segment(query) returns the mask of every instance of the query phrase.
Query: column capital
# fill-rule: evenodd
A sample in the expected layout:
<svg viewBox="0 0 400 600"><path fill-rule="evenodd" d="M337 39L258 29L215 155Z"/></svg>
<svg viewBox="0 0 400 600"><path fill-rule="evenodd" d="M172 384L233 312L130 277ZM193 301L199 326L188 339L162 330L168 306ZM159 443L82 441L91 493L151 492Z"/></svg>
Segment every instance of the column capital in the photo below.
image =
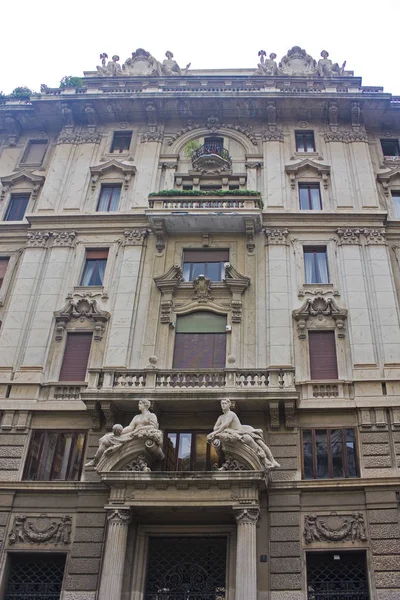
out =
<svg viewBox="0 0 400 600"><path fill-rule="evenodd" d="M107 519L110 524L120 524L127 525L130 523L132 515L130 509L126 508L120 508L116 509L107 509Z"/></svg>
<svg viewBox="0 0 400 600"><path fill-rule="evenodd" d="M234 507L233 509L236 521L238 525L243 524L252 524L256 525L259 519L260 515L260 508L257 506L250 507Z"/></svg>
<svg viewBox="0 0 400 600"><path fill-rule="evenodd" d="M289 233L289 229L278 229L280 228L271 229L265 228L263 230L265 237L265 245L280 244L287 245L287 237Z"/></svg>

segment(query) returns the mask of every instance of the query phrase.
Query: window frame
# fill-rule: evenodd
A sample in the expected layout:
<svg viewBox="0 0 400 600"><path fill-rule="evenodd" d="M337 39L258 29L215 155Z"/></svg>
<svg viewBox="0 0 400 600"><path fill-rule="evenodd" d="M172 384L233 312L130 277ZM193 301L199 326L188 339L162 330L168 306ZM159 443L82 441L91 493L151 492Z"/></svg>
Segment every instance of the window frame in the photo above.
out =
<svg viewBox="0 0 400 600"><path fill-rule="evenodd" d="M329 267L328 252L328 245L308 245L304 244L303 247L303 257L304 279L304 283L307 285L331 285L331 275ZM326 260L327 278L327 282L321 281L307 281L307 275L305 255L311 253L316 254L325 254ZM314 259L314 270L316 265L315 258Z"/></svg>
<svg viewBox="0 0 400 600"><path fill-rule="evenodd" d="M181 262L182 266L182 273L185 283L192 283L195 278L193 275L194 265L203 264L203 262L205 266L203 275L210 278L213 283L221 283L224 279L224 265L229 262L229 248L225 249L219 248L206 249L202 248L197 249L193 248L184 248L182 252L182 258ZM185 261L185 254L196 253L198 252L204 254L205 259L207 254L226 253L227 259L216 261L218 260L211 260L197 261L189 260ZM208 276L208 265L220 265L220 278L215 280ZM189 265L188 279L185 279L185 272L187 268L185 265Z"/></svg>
<svg viewBox="0 0 400 600"><path fill-rule="evenodd" d="M164 431L164 443L163 448L165 456L162 462L162 471L170 473L176 473L194 471L194 466L196 462L197 453L196 450L196 436L201 435L207 435L207 430L192 430L186 429L180 430L174 429ZM193 437L191 439L190 462L190 468L186 471L180 470L176 468L169 470L166 469L167 463L167 447L169 434L172 434L176 435L176 444L174 460L175 467L178 467L180 438L181 434L189 434ZM212 471L211 456L211 445L207 443L206 450L206 467L211 467L202 471L196 471L197 472L203 472ZM218 466L221 466L223 460L218 457Z"/></svg>
<svg viewBox="0 0 400 600"><path fill-rule="evenodd" d="M96 212L118 212L120 205L121 196L122 190L122 184L118 183L102 183L100 187L100 191L96 207ZM102 198L103 191L108 189L112 190L110 197L108 201L108 208L105 210L99 208ZM111 203L112 203L115 190L119 190L118 200L116 209L112 210L110 208Z"/></svg>
<svg viewBox="0 0 400 600"><path fill-rule="evenodd" d="M45 158L48 148L49 143L48 139L30 139L28 141L23 154L22 159L20 162L21 165L32 166L41 166L44 162ZM44 146L44 150L42 158L40 162L36 161L36 162L29 161L27 160L31 147L35 145Z"/></svg>
<svg viewBox="0 0 400 600"><path fill-rule="evenodd" d="M85 329L75 329L71 330L67 330L65 337L65 341L58 370L57 384L64 383L68 385L79 384L77 385L86 383L87 374L90 362L90 358L93 347L94 337L94 332L92 328L91 330ZM89 351L87 357L85 373L83 379L69 379L61 378L62 371L63 371L65 355L66 353L69 336L81 335L86 334L87 336L91 336L89 347Z"/></svg>
<svg viewBox="0 0 400 600"><path fill-rule="evenodd" d="M312 211L317 212L322 211L322 201L321 188L319 182L298 182L299 204L299 209L303 211ZM319 193L319 208L312 208L312 201L310 190L317 189ZM301 196L301 190L308 190L308 208L302 208Z"/></svg>
<svg viewBox="0 0 400 600"><path fill-rule="evenodd" d="M337 344L336 333L334 329L327 328L325 329L308 329L308 353L309 369L310 381L314 383L319 381L323 382L328 381L339 381L339 369L337 348ZM322 378L312 378L311 352L310 335L311 333L311 336L316 333L331 334L333 337L333 341L335 352L336 377Z"/></svg>
<svg viewBox="0 0 400 600"><path fill-rule="evenodd" d="M400 219L400 190L391 190L392 205L394 214L394 218L399 219ZM395 198L398 200L396 203Z"/></svg>
<svg viewBox="0 0 400 600"><path fill-rule="evenodd" d="M32 192L14 192L16 193L11 193L8 202L5 212L3 220L5 222L9 222L14 223L19 222L23 222L32 196ZM23 197L26 198L26 205L21 219L12 219L8 218L11 212L11 208L14 201Z"/></svg>
<svg viewBox="0 0 400 600"><path fill-rule="evenodd" d="M177 315L172 353L172 369L176 371L222 371L226 366L226 360L228 347L227 328L227 314L222 314L211 311L199 310L188 313ZM213 364L209 366L181 366L177 363L182 355L182 351L186 348L185 341L191 336L202 336L201 340L205 342L205 336L212 336L213 341L212 352L212 356L213 360L219 357L220 348L215 337L217 335L224 336L225 353L223 360L221 355L221 366L216 366ZM193 331L179 331L179 319L201 313L225 318L225 327L224 331L212 331L196 330L196 323L194 324ZM181 346L177 346L178 336L186 336ZM208 358L210 358L211 352L208 352Z"/></svg>
<svg viewBox="0 0 400 600"><path fill-rule="evenodd" d="M80 481L82 477L84 462L88 440L87 430L50 429L33 429L30 437L27 454L25 458L21 481ZM54 478L55 461L57 457L57 447L62 434L71 434L74 441L69 450L68 463L65 473L69 474L72 465L71 462L73 458L73 448L78 442L79 436L83 435L83 440L81 453L79 470L76 479L64 478L66 479ZM36 434L43 435L39 442L38 458L36 468L37 473L41 468L45 459L42 455L43 449L45 442L45 434L57 434L56 442L54 445L54 450L50 470L50 474L49 479L28 478L28 468L32 459L32 446Z"/></svg>
<svg viewBox="0 0 400 600"><path fill-rule="evenodd" d="M295 143L296 153L305 154L312 154L316 153L315 135L313 130L295 130ZM313 149L308 151L307 147L308 147L306 140L307 135L312 137L312 145ZM298 143L300 138L302 138L302 144ZM303 149L300 147L303 146Z"/></svg>
<svg viewBox="0 0 400 600"><path fill-rule="evenodd" d="M356 427L337 426L328 428L320 427L309 427L301 429L301 460L302 458L301 470L302 480L306 481L356 478L360 478L360 468L358 447L357 432ZM317 453L316 438L316 431L323 431L327 432L327 441L328 473L328 477L318 477ZM333 458L331 440L331 432L335 430L342 430L342 454L344 477L333 477ZM312 458L312 463L313 477L305 477L305 465L304 461L305 457L304 446L304 432L311 432ZM348 453L347 448L346 430L353 431L354 441L355 469L356 475L349 475Z"/></svg>
<svg viewBox="0 0 400 600"><path fill-rule="evenodd" d="M133 135L133 131L128 131L122 130L124 131L114 131L113 134L109 151L109 154L116 155L125 155L129 154L132 142ZM115 148L115 143L117 137L124 138L129 138L128 147L118 151Z"/></svg>
<svg viewBox="0 0 400 600"><path fill-rule="evenodd" d="M388 157L393 157L400 158L400 146L399 139L397 138L380 138L380 145L382 153L385 158ZM393 154L386 154L383 145L383 144L387 143L391 143L397 146L397 153Z"/></svg>
<svg viewBox="0 0 400 600"><path fill-rule="evenodd" d="M83 264L79 281L80 282L78 287L91 287L89 288L98 287L104 287L104 282L106 274L107 264L109 257L109 248L85 248L85 252ZM87 267L89 262L100 261L105 261L104 272L101 284L97 284L83 283L83 282ZM103 251L107 251L107 258L91 258L86 255L92 251Z"/></svg>

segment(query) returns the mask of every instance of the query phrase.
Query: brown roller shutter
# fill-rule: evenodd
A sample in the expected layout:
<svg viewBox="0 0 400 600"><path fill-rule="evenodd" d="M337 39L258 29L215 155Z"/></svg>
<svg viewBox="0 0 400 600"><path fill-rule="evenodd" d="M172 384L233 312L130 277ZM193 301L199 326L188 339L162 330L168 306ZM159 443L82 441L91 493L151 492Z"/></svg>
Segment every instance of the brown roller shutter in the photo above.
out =
<svg viewBox="0 0 400 600"><path fill-rule="evenodd" d="M212 250L202 250L184 250L184 255L183 262L189 262L193 263L204 262L229 262L229 250L222 250L218 249Z"/></svg>
<svg viewBox="0 0 400 600"><path fill-rule="evenodd" d="M23 162L29 164L41 164L43 160L46 150L47 144L47 140L45 141L30 141L26 154L25 154Z"/></svg>
<svg viewBox="0 0 400 600"><path fill-rule="evenodd" d="M67 341L60 373L59 381L76 381L78 382L85 381L88 360L92 339L92 333L69 333L67 336Z"/></svg>
<svg viewBox="0 0 400 600"><path fill-rule="evenodd" d="M87 249L86 252L86 259L107 259L108 257L108 248L104 249Z"/></svg>
<svg viewBox="0 0 400 600"><path fill-rule="evenodd" d="M173 364L173 368L186 369L199 369L224 368L226 359L226 333L177 333L175 337L175 343Z"/></svg>
<svg viewBox="0 0 400 600"><path fill-rule="evenodd" d="M310 362L311 380L331 380L338 379L338 375L336 351L335 334L333 331L309 331L309 344Z"/></svg>

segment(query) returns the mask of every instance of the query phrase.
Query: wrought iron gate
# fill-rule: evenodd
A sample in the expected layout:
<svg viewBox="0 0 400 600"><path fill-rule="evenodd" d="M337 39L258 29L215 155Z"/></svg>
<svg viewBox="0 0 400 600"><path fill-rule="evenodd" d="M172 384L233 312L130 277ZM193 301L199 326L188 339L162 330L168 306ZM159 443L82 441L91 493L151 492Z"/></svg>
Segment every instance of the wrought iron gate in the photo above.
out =
<svg viewBox="0 0 400 600"><path fill-rule="evenodd" d="M152 537L149 541L149 551L147 580L145 600L225 600L226 572L226 538L209 537Z"/></svg>
<svg viewBox="0 0 400 600"><path fill-rule="evenodd" d="M11 565L7 588L4 600L59 600L61 592L65 565L65 556L55 556L54 555L48 558L44 556L15 555L11 557Z"/></svg>
<svg viewBox="0 0 400 600"><path fill-rule="evenodd" d="M369 600L368 586L366 572L366 560L365 553L361 552L344 552L330 553L307 553L307 578L308 600Z"/></svg>

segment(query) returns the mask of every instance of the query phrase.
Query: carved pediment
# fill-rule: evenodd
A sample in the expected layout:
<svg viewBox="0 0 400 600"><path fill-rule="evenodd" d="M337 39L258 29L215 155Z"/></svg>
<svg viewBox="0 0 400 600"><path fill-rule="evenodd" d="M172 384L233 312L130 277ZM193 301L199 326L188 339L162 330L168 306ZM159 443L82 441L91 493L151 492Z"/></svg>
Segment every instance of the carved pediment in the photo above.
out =
<svg viewBox="0 0 400 600"><path fill-rule="evenodd" d="M161 293L173 293L183 280L182 271L180 265L174 264L167 272L160 276L154 278L154 282Z"/></svg>
<svg viewBox="0 0 400 600"><path fill-rule="evenodd" d="M329 179L330 173L330 166L318 163L312 160L307 158L297 163L285 166L285 172L289 175L291 182L292 187L294 187L296 179L306 172L311 172L321 177L325 188L327 187Z"/></svg>
<svg viewBox="0 0 400 600"><path fill-rule="evenodd" d="M102 310L98 307L96 300L92 298L89 294L84 294L74 298L69 298L64 307L59 311L54 311L57 332L56 335L56 340L60 341L67 325L72 319L78 319L82 321L88 320L94 322L94 340L101 340L104 332L105 323L110 319L110 313Z"/></svg>
<svg viewBox="0 0 400 600"><path fill-rule="evenodd" d="M90 170L92 178L92 189L95 189L97 183L99 179L103 177L108 173L115 171L124 177L124 186L126 190L132 177L136 172L136 167L130 163L124 161L120 161L115 159L112 159L101 164L90 167Z"/></svg>
<svg viewBox="0 0 400 600"><path fill-rule="evenodd" d="M1 177L0 180L3 186L11 187L16 185L23 180L28 181L31 186L39 185L43 185L46 177L35 175L28 171L22 169L10 175Z"/></svg>
<svg viewBox="0 0 400 600"><path fill-rule="evenodd" d="M400 177L400 165L394 168L386 171L382 173L377 173L377 179L382 185L385 195L389 195L389 187L392 181Z"/></svg>
<svg viewBox="0 0 400 600"><path fill-rule="evenodd" d="M244 470L265 471L265 466L260 458L255 451L246 444L240 442L240 444L224 440L216 439L213 440L212 444L216 449L218 453L229 457L242 467L240 470Z"/></svg>
<svg viewBox="0 0 400 600"><path fill-rule="evenodd" d="M344 323L347 318L347 310L339 307L333 298L326 298L322 296L317 296L313 298L307 298L301 307L293 311L293 316L298 323L298 331L300 339L306 339L306 334L307 322L310 318L322 321L327 318L332 319L338 331L338 337L344 339L345 335Z"/></svg>
<svg viewBox="0 0 400 600"><path fill-rule="evenodd" d="M229 287L233 294L235 291L236 293L243 294L250 284L250 278L241 274L237 269L235 269L231 263L225 263L225 276L224 280L225 284Z"/></svg>
<svg viewBox="0 0 400 600"><path fill-rule="evenodd" d="M96 468L97 472L124 471L141 471L145 472L149 471L151 466L156 462L164 459L164 454L160 445L150 438L141 437L130 440L121 445L116 451L108 455L105 453L99 462Z"/></svg>

